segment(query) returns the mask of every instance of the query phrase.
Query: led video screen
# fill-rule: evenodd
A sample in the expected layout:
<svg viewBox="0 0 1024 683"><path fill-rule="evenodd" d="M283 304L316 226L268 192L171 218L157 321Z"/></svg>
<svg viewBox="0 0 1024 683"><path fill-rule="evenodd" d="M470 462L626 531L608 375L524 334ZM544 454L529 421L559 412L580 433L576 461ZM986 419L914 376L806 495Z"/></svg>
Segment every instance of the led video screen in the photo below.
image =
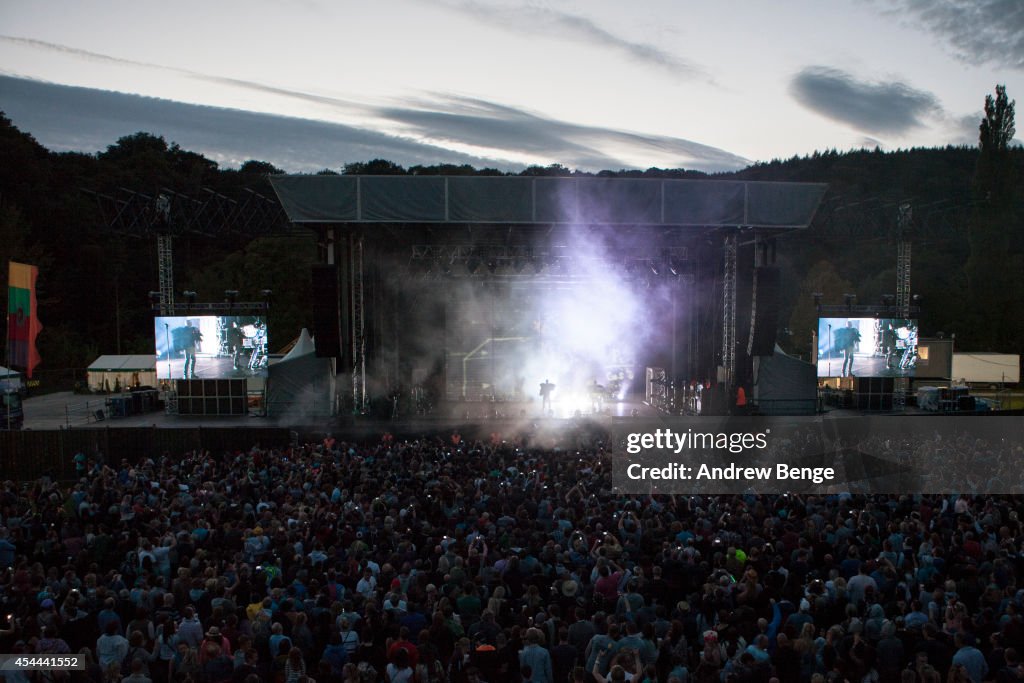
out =
<svg viewBox="0 0 1024 683"><path fill-rule="evenodd" d="M220 379L256 376L267 377L268 341L266 322L262 316L207 316L181 316L155 317L154 329L158 379Z"/></svg>
<svg viewBox="0 0 1024 683"><path fill-rule="evenodd" d="M858 318L833 317L818 319L817 377L913 377L918 361L918 325L916 320L889 318Z"/></svg>

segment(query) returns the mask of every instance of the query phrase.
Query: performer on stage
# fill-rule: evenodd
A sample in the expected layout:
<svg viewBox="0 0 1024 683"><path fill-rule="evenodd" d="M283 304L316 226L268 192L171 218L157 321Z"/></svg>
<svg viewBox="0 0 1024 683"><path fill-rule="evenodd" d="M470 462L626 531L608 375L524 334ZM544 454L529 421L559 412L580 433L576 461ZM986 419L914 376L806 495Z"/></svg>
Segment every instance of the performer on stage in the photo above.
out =
<svg viewBox="0 0 1024 683"><path fill-rule="evenodd" d="M184 379L195 378L195 371L197 347L202 343L203 336L198 328L193 326L191 320L186 320L186 326L175 331L175 339L180 341L180 345L185 355L185 362L183 372Z"/></svg>
<svg viewBox="0 0 1024 683"><path fill-rule="evenodd" d="M245 336L243 331L238 325L237 321L232 321L230 326L226 331L226 341L228 350L232 357L233 365L233 369L239 369L239 358L243 350L243 344Z"/></svg>
<svg viewBox="0 0 1024 683"><path fill-rule="evenodd" d="M592 411L595 413L602 413L605 394L605 387L599 384L597 379L592 379L588 387L588 393L589 393L592 406Z"/></svg>
<svg viewBox="0 0 1024 683"><path fill-rule="evenodd" d="M540 386L540 395L542 398L542 412L547 413L551 412L551 394L555 388L554 384L550 383L548 379L546 379Z"/></svg>
<svg viewBox="0 0 1024 683"><path fill-rule="evenodd" d="M897 335L895 330L891 321L886 321L881 332L881 345L882 353L885 358L886 368L892 369L894 361L897 361L896 347Z"/></svg>
<svg viewBox="0 0 1024 683"><path fill-rule="evenodd" d="M861 340L861 336L859 330L848 323L847 327L841 328L835 331L834 336L835 348L843 353L844 358L841 376L848 377L853 377L853 372L854 352L857 345Z"/></svg>

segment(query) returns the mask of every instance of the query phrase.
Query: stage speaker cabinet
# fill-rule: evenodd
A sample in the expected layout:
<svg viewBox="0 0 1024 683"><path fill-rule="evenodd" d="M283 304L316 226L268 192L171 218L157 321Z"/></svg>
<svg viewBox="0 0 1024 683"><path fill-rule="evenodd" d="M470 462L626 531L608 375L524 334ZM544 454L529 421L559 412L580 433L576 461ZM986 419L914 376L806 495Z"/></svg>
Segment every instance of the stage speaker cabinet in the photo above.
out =
<svg viewBox="0 0 1024 683"><path fill-rule="evenodd" d="M773 354L776 341L776 336L778 325L780 290L781 279L780 270L774 267L759 267L754 270L756 293L755 305L751 319L751 332L749 352L751 356L769 356Z"/></svg>
<svg viewBox="0 0 1024 683"><path fill-rule="evenodd" d="M312 268L313 317L313 332L315 344L315 353L317 357L335 358L341 356L340 317L338 279L338 267L334 265L317 265Z"/></svg>

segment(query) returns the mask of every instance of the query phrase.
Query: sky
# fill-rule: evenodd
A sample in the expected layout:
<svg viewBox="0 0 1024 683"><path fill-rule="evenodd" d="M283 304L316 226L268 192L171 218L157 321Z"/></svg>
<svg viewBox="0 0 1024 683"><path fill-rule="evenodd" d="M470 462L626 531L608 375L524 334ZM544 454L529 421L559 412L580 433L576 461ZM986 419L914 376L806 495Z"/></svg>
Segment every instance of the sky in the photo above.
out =
<svg viewBox="0 0 1024 683"><path fill-rule="evenodd" d="M975 144L985 96L1004 83L1011 99L1024 93L1024 2L1013 0L821 0L650 1L355 0L224 0L216 2L0 0L0 109L18 126L52 150L95 152L138 130L154 133L231 168L254 158L293 172L308 172L381 157L402 164L462 163L511 170L555 163L585 171L656 167L724 171L825 149L898 148Z"/></svg>

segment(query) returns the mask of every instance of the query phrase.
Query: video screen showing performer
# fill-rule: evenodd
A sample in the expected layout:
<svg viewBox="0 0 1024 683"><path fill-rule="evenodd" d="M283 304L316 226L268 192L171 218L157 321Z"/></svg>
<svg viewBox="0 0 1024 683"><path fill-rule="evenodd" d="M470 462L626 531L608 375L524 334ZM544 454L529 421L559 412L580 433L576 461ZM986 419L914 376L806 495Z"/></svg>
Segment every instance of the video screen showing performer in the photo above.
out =
<svg viewBox="0 0 1024 683"><path fill-rule="evenodd" d="M222 379L254 376L267 377L268 339L265 319L260 316L163 316L155 318L154 327L158 379Z"/></svg>
<svg viewBox="0 0 1024 683"><path fill-rule="evenodd" d="M918 325L916 320L888 318L820 318L818 326L818 350L817 377L914 377L918 358Z"/></svg>

